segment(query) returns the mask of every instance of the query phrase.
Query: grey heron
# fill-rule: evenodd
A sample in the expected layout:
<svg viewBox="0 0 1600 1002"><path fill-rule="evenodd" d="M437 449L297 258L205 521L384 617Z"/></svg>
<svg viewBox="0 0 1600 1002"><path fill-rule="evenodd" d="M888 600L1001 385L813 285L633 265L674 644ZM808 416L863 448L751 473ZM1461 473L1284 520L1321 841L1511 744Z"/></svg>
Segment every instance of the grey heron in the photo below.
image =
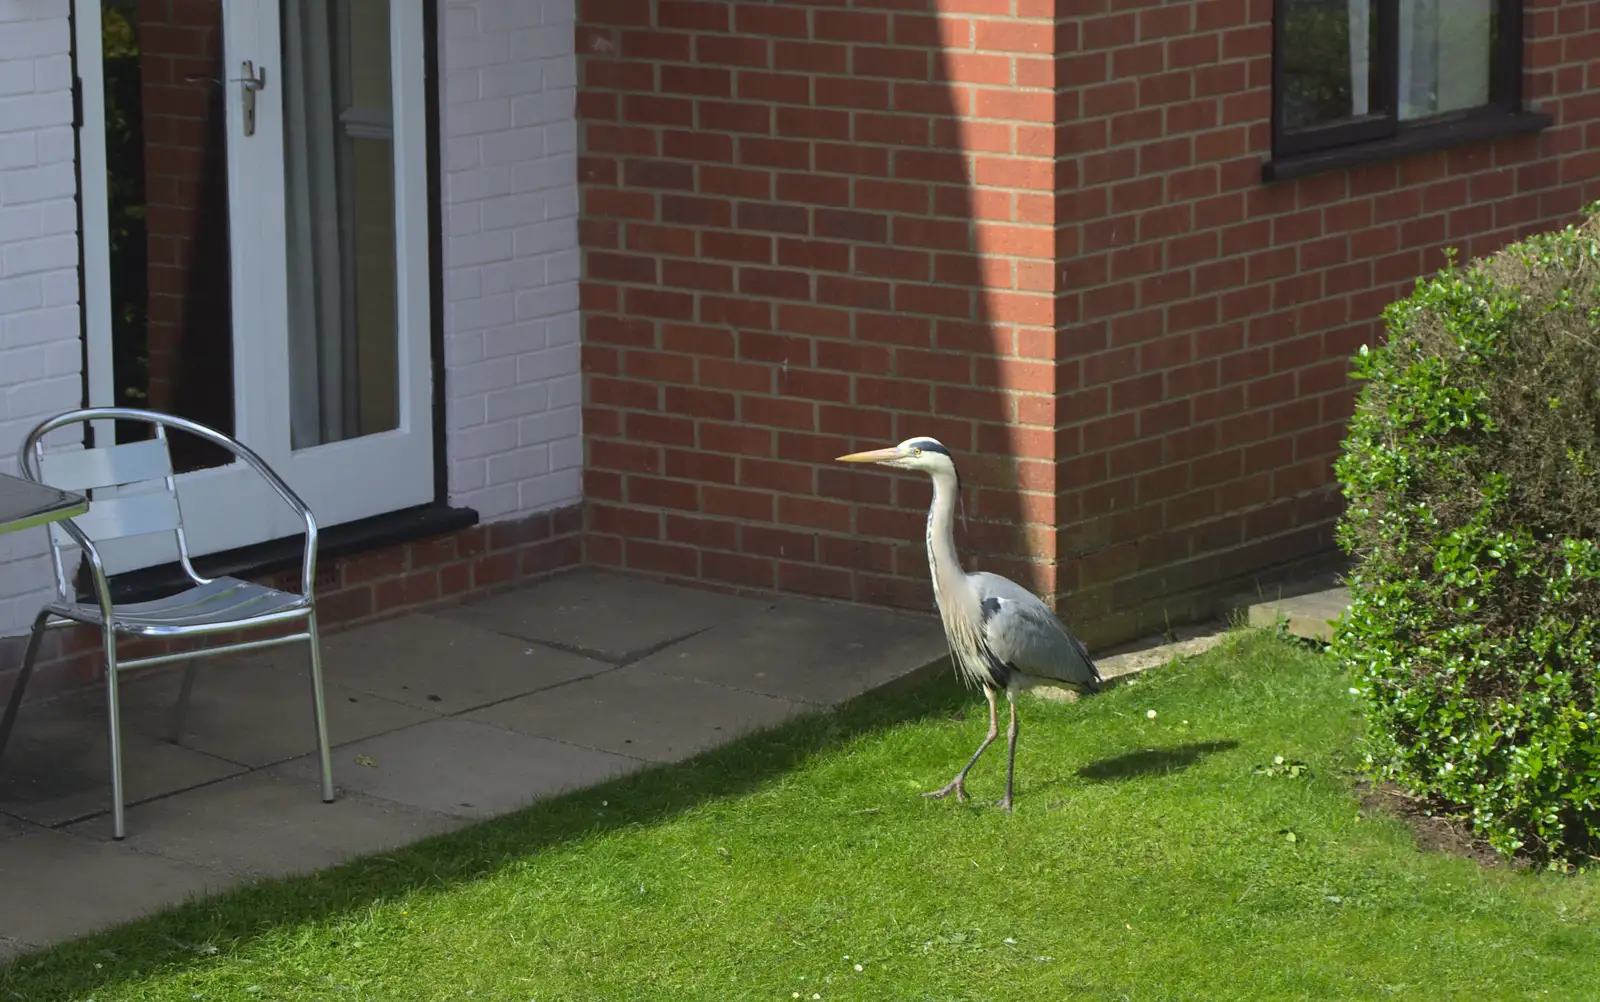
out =
<svg viewBox="0 0 1600 1002"><path fill-rule="evenodd" d="M839 456L840 461L927 472L933 483L933 496L927 520L926 543L934 594L956 670L966 682L983 687L989 706L989 728L986 737L960 772L946 786L923 795L942 799L954 791L959 802L966 801L965 779L981 755L998 736L997 697L1003 691L1009 703L1008 754L1005 795L997 804L1009 812L1012 808L1016 748L1018 733L1017 697L1021 690L1042 683L1060 685L1081 693L1098 693L1103 679L1083 643L1074 637L1047 605L1027 589L1002 576L987 572L965 573L960 564L954 541L954 517L960 491L960 480L950 451L934 438L916 436L891 447Z"/></svg>

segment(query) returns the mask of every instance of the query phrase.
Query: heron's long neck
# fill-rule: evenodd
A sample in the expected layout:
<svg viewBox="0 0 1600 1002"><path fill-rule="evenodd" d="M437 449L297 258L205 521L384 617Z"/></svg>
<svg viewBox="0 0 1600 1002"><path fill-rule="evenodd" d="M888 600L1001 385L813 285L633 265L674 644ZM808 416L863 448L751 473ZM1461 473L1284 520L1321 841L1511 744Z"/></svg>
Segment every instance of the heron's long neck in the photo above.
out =
<svg viewBox="0 0 1600 1002"><path fill-rule="evenodd" d="M954 523L959 491L955 477L942 471L933 475L933 499L930 507L927 526L927 545L931 576L936 595L942 607L966 594L968 590L957 585L964 584L965 574L961 567L954 540Z"/></svg>

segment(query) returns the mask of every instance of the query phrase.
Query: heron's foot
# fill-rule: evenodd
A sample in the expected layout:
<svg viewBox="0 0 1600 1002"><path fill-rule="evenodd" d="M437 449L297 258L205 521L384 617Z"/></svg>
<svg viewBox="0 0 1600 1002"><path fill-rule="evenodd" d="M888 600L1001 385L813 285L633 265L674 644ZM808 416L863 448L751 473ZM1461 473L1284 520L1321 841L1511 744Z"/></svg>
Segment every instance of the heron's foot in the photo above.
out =
<svg viewBox="0 0 1600 1002"><path fill-rule="evenodd" d="M1012 812L1013 806L1011 795L1007 794L996 802L996 806L1002 809L1008 814Z"/></svg>
<svg viewBox="0 0 1600 1002"><path fill-rule="evenodd" d="M922 796L942 799L953 792L956 796L958 803L965 803L968 796L964 786L964 781L963 777L957 777L944 787L937 790L925 792Z"/></svg>

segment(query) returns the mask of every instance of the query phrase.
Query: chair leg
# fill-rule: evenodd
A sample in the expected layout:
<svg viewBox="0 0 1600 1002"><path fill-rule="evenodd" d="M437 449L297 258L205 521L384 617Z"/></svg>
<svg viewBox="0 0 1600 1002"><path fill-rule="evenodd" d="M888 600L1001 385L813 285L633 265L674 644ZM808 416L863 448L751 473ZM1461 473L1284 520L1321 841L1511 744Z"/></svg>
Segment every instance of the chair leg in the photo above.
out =
<svg viewBox="0 0 1600 1002"><path fill-rule="evenodd" d="M118 679L118 666L115 634L108 626L104 631L104 643L106 662L106 682L108 726L112 788L113 840L122 840L125 835L124 812L124 799Z"/></svg>
<svg viewBox="0 0 1600 1002"><path fill-rule="evenodd" d="M314 718L320 764L322 801L329 804L335 799L325 701L319 637L315 611L307 619L308 642L310 647L310 665Z"/></svg>
<svg viewBox="0 0 1600 1002"><path fill-rule="evenodd" d="M180 744L189 707L199 659L191 659L186 662L178 699L172 710L169 726L169 738L172 744Z"/></svg>
<svg viewBox="0 0 1600 1002"><path fill-rule="evenodd" d="M0 759L3 759L4 752L16 720L24 693L36 660L49 615L48 610L41 610L35 620L29 637L20 671L15 681L3 716L0 720Z"/></svg>

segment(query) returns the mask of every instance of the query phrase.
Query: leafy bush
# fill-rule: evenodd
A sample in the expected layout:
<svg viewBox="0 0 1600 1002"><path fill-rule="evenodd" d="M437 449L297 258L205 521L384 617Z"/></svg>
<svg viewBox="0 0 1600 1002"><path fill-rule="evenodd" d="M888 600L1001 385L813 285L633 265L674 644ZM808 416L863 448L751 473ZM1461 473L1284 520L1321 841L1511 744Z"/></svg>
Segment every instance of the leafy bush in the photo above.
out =
<svg viewBox="0 0 1600 1002"><path fill-rule="evenodd" d="M1600 656L1600 210L1598 204L1581 225L1531 238L1463 268L1452 265L1386 311L1388 344L1358 354L1355 375L1365 382L1337 469L1348 503L1338 542L1355 557L1350 610L1336 632L1333 649L1360 678L1368 717L1368 768L1412 792L1464 808L1478 829L1502 853L1538 856L1554 864L1594 851L1600 828L1600 716L1596 707L1597 660Z"/></svg>

